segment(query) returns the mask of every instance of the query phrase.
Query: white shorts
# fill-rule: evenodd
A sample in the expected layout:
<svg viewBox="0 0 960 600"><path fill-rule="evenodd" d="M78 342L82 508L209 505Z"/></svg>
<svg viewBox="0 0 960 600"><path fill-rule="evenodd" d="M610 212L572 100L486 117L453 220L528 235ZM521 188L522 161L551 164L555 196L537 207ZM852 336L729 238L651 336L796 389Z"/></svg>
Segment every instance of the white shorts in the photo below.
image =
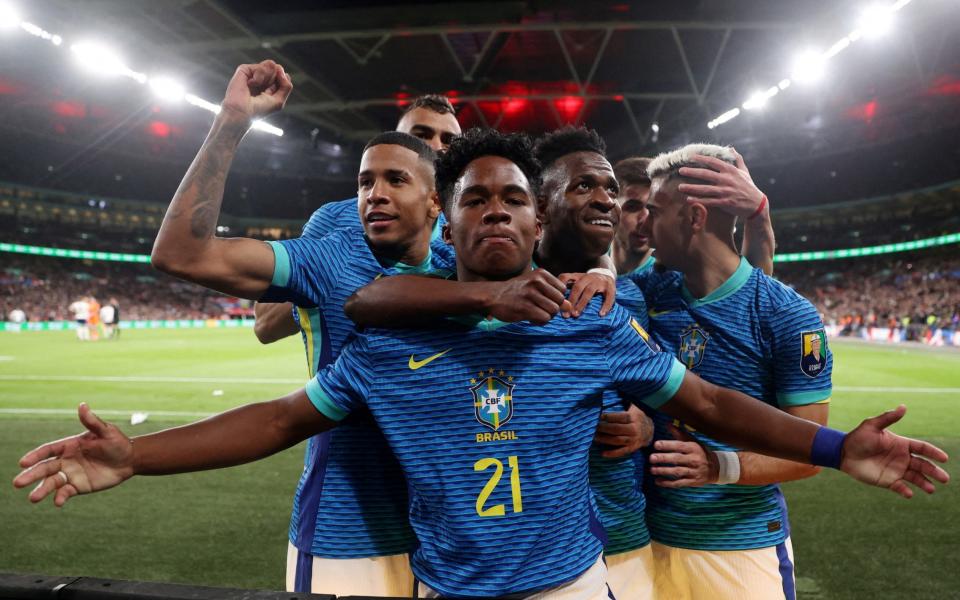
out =
<svg viewBox="0 0 960 600"><path fill-rule="evenodd" d="M631 551L605 556L605 560L608 572L607 581L614 597L618 600L654 600L654 571L653 552L649 544L642 548Z"/></svg>
<svg viewBox="0 0 960 600"><path fill-rule="evenodd" d="M340 596L356 595L369 596L410 597L413 591L413 576L409 566L409 554L401 554L377 557L349 559L328 559L301 552L294 546L288 542L286 578L286 590L290 592L307 592L329 594Z"/></svg>
<svg viewBox="0 0 960 600"><path fill-rule="evenodd" d="M796 600L792 546L789 537L784 542L776 546L751 550L725 551L704 551L670 547L655 542L651 544L654 560L656 596L658 600L772 600L777 599Z"/></svg>
<svg viewBox="0 0 960 600"><path fill-rule="evenodd" d="M607 570L601 555L590 568L574 580L556 587L534 593L528 596L523 596L524 600L614 600L606 583ZM441 598L441 596L422 582L418 582L418 593L416 598Z"/></svg>

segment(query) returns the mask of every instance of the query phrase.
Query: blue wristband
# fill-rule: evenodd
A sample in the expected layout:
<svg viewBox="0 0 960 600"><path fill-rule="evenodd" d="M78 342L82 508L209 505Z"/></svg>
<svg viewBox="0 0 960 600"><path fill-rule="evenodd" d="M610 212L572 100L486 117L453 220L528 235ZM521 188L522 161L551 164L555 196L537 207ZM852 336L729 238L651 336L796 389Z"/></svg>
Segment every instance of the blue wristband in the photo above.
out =
<svg viewBox="0 0 960 600"><path fill-rule="evenodd" d="M821 426L815 435L812 446L810 456L811 464L818 466L822 466L839 469L841 464L843 444L847 434L841 431Z"/></svg>

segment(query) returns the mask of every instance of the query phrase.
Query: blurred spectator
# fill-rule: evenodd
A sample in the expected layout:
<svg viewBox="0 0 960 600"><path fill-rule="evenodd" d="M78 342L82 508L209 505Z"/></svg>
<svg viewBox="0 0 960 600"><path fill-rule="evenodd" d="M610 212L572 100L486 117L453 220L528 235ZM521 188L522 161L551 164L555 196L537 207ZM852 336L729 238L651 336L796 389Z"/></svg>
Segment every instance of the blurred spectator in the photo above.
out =
<svg viewBox="0 0 960 600"><path fill-rule="evenodd" d="M186 283L153 270L148 265L95 261L88 261L9 254L5 253L3 265L0 269L0 314L7 315L15 307L25 310L31 321L74 320L70 307L76 299L94 296L107 297L124 306L123 319L138 320L221 318L252 316L252 303L222 295L193 284Z"/></svg>

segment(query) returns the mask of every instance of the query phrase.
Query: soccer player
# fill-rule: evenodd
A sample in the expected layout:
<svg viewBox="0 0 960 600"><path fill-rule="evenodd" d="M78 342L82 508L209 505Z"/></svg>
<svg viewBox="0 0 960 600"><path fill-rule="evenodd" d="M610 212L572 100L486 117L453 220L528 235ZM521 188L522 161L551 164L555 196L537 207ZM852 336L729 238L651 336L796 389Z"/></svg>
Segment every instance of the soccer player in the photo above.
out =
<svg viewBox="0 0 960 600"><path fill-rule="evenodd" d="M647 312L637 285L625 279L615 282L607 255L620 216L617 201L618 185L605 154L605 143L595 131L568 126L540 137L533 151L543 170L537 198L543 228L542 239L534 251L534 263L564 281L576 280L569 294L573 314L578 314L597 292L606 296L600 314L608 312L616 295L616 302L633 311L642 326L646 326ZM641 600L653 596L652 556L644 516L645 501L642 491L643 455L635 451L650 441L643 433L649 432L649 419L632 404L624 411L622 399L611 390L604 395L604 408L594 445L590 449L589 471L595 511L605 534L605 550L608 581L615 596ZM348 303L348 314L361 325L392 326L409 323L412 317L433 314L438 317L484 309L483 292L471 295L463 283L398 277L388 281L380 280L362 289ZM492 139L490 132L471 130L465 135L478 147ZM569 273L592 271L599 271L577 278Z"/></svg>
<svg viewBox="0 0 960 600"><path fill-rule="evenodd" d="M507 324L477 316L430 330L370 331L359 336L305 388L278 400L244 406L194 424L129 439L81 405L79 415L89 432L42 446L22 457L15 487L40 482L29 498L36 503L52 493L59 507L74 495L108 489L137 474L160 474L220 467L251 461L289 446L364 409L371 411L404 469L411 490L410 517L420 543L412 559L423 597L463 598L535 595L553 600L609 598L599 540L592 533L587 477L587 455L604 390L614 388L651 407L657 407L725 440L782 457L838 467L859 480L909 495L908 481L926 491L935 491L929 477L945 483L949 475L925 459L946 460L946 455L934 446L884 431L904 414L903 407L865 422L848 435L791 416L737 392L713 386L689 372L669 354L660 351L626 310L616 306L606 319L590 309L579 319L554 319L547 325ZM499 136L476 148L466 139L456 142L439 165L436 179L450 221L444 237L457 249L457 279L483 286L530 277L533 248L540 235L531 183L537 169L520 137Z"/></svg>
<svg viewBox="0 0 960 600"><path fill-rule="evenodd" d="M761 269L770 276L773 272L774 234L766 197L754 184L741 156L731 149L736 157L735 166L720 161L712 162L709 166L712 172L693 189L682 183L680 192L686 194L692 193L697 195L687 197L688 202L698 202L709 208L718 208L738 217L745 222L742 250L749 263ZM618 199L622 213L613 247L613 256L619 276L641 276L654 266L653 249L642 230L647 213L646 206L650 190L650 180L646 171L651 159L642 157L631 157L614 164L614 170L621 189Z"/></svg>
<svg viewBox="0 0 960 600"><path fill-rule="evenodd" d="M76 322L76 331L78 339L82 341L86 341L90 339L89 335L89 331L87 323L90 316L90 304L87 297L82 297L69 305L68 310L74 313L74 317Z"/></svg>
<svg viewBox="0 0 960 600"><path fill-rule="evenodd" d="M455 110L448 98L440 95L424 95L413 100L405 109L397 125L396 131L408 133L426 142L434 151L441 153L446 149L452 139L461 133ZM274 342L299 332L303 333L311 376L317 371L316 357L311 355L310 350L319 348L316 340L311 341L307 338L320 336L320 327L316 310L297 307L290 303L265 303L255 305L256 319L254 330L259 340L266 344ZM349 227L362 230L356 198L325 203L313 213L303 228L302 235L306 237L321 238L335 229ZM435 223L432 241L435 251L444 245L439 234L444 222L442 213Z"/></svg>
<svg viewBox="0 0 960 600"><path fill-rule="evenodd" d="M733 238L736 216L689 200L681 190L699 189L721 161L732 171L740 160L729 147L690 145L654 158L647 167L652 181L648 206L649 215L638 231L650 240L661 268L647 275L644 285L653 336L661 347L677 356L686 367L712 383L740 391L799 417L826 425L831 387L831 359L824 344L822 355L823 325L814 307L793 290L771 278L739 256ZM703 435L661 413L656 416L657 432L656 452L650 458L657 485L648 485L647 521L652 532L658 597L696 600L795 598L792 556L785 502L776 483L810 477L818 471L815 467L744 452Z"/></svg>
<svg viewBox="0 0 960 600"><path fill-rule="evenodd" d="M431 229L439 213L433 178L434 151L422 140L403 133L385 133L373 139L363 153L358 180L358 200L350 202L363 227L339 230L320 240L308 238L272 244L246 239L218 239L213 234L233 151L254 118L281 108L291 85L281 67L269 61L240 67L229 85L222 107L208 138L170 206L154 248L153 263L158 269L221 291L252 299L294 301L310 314L303 322L311 375L337 357L353 326L343 315L343 303L353 290L387 272L413 272L453 266L450 248L442 245L443 256L433 256L430 246ZM292 591L321 590L338 594L406 595L411 591L412 579L406 553L415 542L406 517L406 483L381 433L370 419L357 416L336 431L312 438L305 453L305 466L294 498L287 565L287 587ZM289 282L300 284L294 293Z"/></svg>

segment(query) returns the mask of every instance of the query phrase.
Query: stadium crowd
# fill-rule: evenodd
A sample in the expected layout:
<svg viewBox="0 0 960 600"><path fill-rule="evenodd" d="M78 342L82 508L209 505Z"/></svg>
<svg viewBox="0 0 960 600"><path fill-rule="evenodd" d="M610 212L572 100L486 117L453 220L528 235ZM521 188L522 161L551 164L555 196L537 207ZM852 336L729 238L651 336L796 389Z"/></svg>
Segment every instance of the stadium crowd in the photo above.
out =
<svg viewBox="0 0 960 600"><path fill-rule="evenodd" d="M0 308L4 320L13 320L10 315L15 311L23 311L28 321L47 321L74 320L69 307L76 299L86 296L93 296L103 301L111 296L117 298L122 309L122 318L133 320L226 318L251 314L250 303L225 296L154 271L145 265L86 261L6 254L0 274Z"/></svg>
<svg viewBox="0 0 960 600"><path fill-rule="evenodd" d="M960 324L960 257L943 252L907 256L888 255L856 260L827 263L823 265L786 268L781 270L780 277L792 285L816 306L828 326L836 326L840 336L862 336L868 328L889 328L901 339L909 341L928 341L937 328L952 333Z"/></svg>

